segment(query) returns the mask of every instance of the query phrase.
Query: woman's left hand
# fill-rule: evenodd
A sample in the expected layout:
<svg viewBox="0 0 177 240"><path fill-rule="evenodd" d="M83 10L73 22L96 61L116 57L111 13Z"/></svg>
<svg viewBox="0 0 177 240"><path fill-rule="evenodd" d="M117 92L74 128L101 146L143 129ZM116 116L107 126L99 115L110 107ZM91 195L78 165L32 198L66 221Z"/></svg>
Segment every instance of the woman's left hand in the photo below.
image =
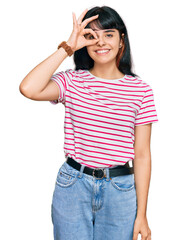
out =
<svg viewBox="0 0 177 240"><path fill-rule="evenodd" d="M133 236L133 240L138 240L138 235L140 232L141 236L141 240L151 240L151 231L148 225L147 217L139 217L137 216L136 220L135 218L134 229Z"/></svg>

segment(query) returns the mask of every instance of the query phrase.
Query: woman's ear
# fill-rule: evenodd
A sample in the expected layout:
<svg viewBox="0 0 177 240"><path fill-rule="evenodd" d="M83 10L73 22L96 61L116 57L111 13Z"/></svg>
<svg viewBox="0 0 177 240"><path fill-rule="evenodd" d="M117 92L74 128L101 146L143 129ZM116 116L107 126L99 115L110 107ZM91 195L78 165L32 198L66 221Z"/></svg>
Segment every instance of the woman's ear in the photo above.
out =
<svg viewBox="0 0 177 240"><path fill-rule="evenodd" d="M120 44L119 45L123 46L124 42L124 33L122 33L120 37Z"/></svg>
<svg viewBox="0 0 177 240"><path fill-rule="evenodd" d="M121 46L122 47L124 43L124 41L122 37L121 37L119 46Z"/></svg>

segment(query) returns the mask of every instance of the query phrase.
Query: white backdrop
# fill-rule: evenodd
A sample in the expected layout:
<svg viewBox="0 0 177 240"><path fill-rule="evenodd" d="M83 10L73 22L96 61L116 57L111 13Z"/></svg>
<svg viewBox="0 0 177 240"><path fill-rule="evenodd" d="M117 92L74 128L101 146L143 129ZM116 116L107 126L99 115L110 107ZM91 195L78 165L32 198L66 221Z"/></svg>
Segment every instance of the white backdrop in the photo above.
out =
<svg viewBox="0 0 177 240"><path fill-rule="evenodd" d="M53 231L51 219L51 202L57 173L59 168L65 160L63 148L64 140L64 107L61 103L55 106L45 101L36 101L28 99L19 92L20 83L30 70L54 52L60 42L69 38L72 30L72 12L75 12L77 19L85 8L90 8L96 6L108 5L118 11L127 26L134 65L134 71L143 79L150 84L153 89L159 122L152 125L151 147L152 159L152 172L147 211L148 220L152 233L152 240L159 240L174 239L176 235L176 187L177 179L176 175L177 159L176 152L177 146L176 101L175 97L176 91L176 59L177 49L176 45L177 39L175 16L176 12L175 1L164 1L120 0L98 1L92 0L87 2L79 0L71 1L58 1L54 0L48 1L36 0L24 1L20 0L12 1L1 2L0 11L1 33L0 55L1 65L0 110L1 114L0 123L1 148L0 153L0 187L1 191L0 204L0 239L7 240L13 239L24 240L46 240L53 239ZM60 66L57 71L73 68L73 59L68 57Z"/></svg>

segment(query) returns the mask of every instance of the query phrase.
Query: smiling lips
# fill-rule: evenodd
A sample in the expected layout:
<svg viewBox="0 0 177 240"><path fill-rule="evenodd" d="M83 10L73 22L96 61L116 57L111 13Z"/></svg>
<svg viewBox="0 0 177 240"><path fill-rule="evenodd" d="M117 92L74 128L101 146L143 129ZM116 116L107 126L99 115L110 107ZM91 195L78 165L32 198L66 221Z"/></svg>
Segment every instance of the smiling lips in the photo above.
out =
<svg viewBox="0 0 177 240"><path fill-rule="evenodd" d="M110 49L101 49L94 51L97 53L95 54L102 55L107 55L105 54L109 53Z"/></svg>

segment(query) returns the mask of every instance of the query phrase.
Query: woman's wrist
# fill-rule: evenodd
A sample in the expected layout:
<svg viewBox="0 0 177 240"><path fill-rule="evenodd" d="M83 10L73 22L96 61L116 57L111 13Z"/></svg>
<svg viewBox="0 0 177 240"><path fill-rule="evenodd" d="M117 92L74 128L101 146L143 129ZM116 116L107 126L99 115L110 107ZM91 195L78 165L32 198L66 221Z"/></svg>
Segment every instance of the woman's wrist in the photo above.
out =
<svg viewBox="0 0 177 240"><path fill-rule="evenodd" d="M137 210L137 218L141 218L139 219L144 218L146 218L146 216L147 218L146 213L142 212L138 212Z"/></svg>
<svg viewBox="0 0 177 240"><path fill-rule="evenodd" d="M73 51L70 45L65 41L61 42L58 46L58 49L63 48L66 52L68 55L68 56L72 56L74 52Z"/></svg>
<svg viewBox="0 0 177 240"><path fill-rule="evenodd" d="M68 40L66 43L70 48L71 46L72 51L75 52L75 48L72 43Z"/></svg>

